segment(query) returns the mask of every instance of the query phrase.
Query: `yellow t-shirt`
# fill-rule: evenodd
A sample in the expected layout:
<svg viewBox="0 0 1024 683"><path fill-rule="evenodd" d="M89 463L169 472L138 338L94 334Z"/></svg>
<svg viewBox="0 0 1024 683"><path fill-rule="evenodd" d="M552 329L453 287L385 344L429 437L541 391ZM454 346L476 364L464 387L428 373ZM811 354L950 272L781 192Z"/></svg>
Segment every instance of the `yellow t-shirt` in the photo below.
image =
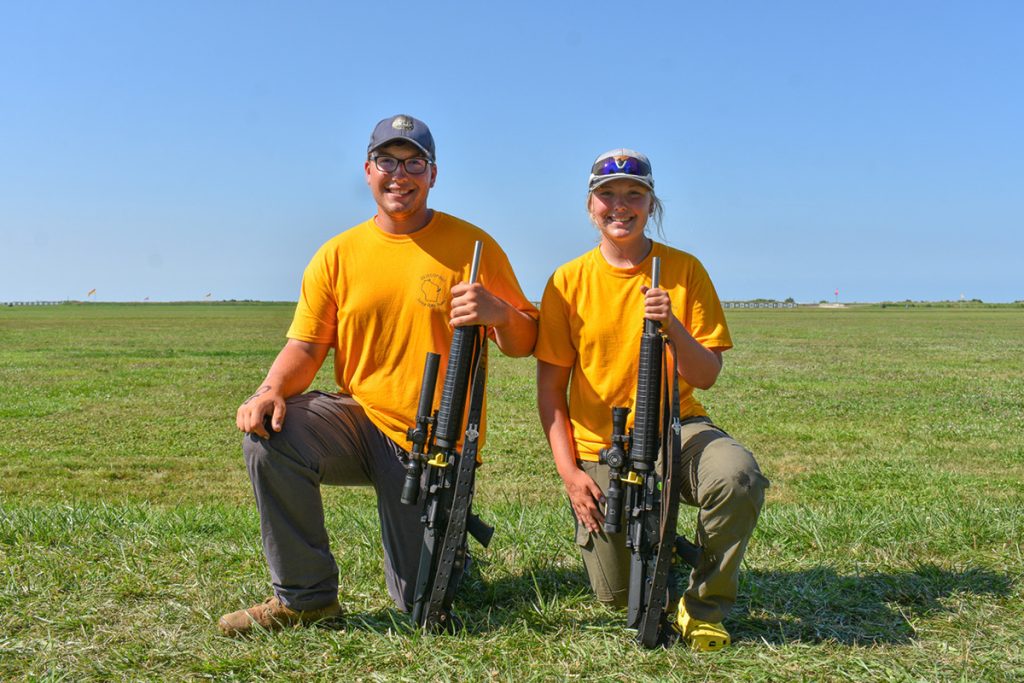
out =
<svg viewBox="0 0 1024 683"><path fill-rule="evenodd" d="M609 446L612 429L611 408L616 405L631 408L626 428L632 427L644 310L641 285L650 285L652 257L661 257L660 288L669 293L675 315L694 338L707 347L723 350L733 347L718 296L705 269L694 256L655 242L649 256L635 268L617 268L609 265L597 247L558 268L548 282L541 303L539 333L534 355L541 361L572 369L569 393L569 414L578 456L581 460L598 461L600 450ZM683 417L707 414L693 395L693 388L680 378L681 413Z"/></svg>
<svg viewBox="0 0 1024 683"><path fill-rule="evenodd" d="M471 224L436 210L429 224L411 235L393 235L378 229L372 218L332 238L316 252L304 273L300 298L287 337L303 341L333 344L335 359L335 378L340 392L351 395L365 410L370 420L401 447L409 448L406 432L415 419L426 352L442 354L434 406L439 406L452 333L449 326L451 287L469 279L475 239L483 242L478 281L491 293L536 318L537 310L524 296L505 253L487 233Z"/></svg>

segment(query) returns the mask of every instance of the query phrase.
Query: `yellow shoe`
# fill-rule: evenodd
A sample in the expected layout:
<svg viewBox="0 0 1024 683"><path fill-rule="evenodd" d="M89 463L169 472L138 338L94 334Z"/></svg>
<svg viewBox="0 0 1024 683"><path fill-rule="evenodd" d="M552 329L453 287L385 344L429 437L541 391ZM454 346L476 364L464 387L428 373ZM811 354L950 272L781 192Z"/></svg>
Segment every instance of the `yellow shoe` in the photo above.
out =
<svg viewBox="0 0 1024 683"><path fill-rule="evenodd" d="M692 618L686 611L684 603L681 598L677 612L676 628L693 651L717 651L729 645L731 641L730 636L721 623L711 623Z"/></svg>

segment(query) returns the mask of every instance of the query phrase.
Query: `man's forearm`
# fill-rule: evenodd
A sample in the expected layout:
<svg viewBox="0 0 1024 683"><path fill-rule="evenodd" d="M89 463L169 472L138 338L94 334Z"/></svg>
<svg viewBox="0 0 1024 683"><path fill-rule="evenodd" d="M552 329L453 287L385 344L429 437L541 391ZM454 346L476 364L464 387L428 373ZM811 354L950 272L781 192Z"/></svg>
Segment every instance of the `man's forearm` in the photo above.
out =
<svg viewBox="0 0 1024 683"><path fill-rule="evenodd" d="M273 391L286 398L299 394L310 386L331 347L326 344L317 344L295 340L289 340L279 353L258 391Z"/></svg>
<svg viewBox="0 0 1024 683"><path fill-rule="evenodd" d="M531 316L506 303L508 309L507 322L503 325L494 327L494 336L499 349L506 355L512 357L523 357L532 353L536 342L537 332L537 321Z"/></svg>

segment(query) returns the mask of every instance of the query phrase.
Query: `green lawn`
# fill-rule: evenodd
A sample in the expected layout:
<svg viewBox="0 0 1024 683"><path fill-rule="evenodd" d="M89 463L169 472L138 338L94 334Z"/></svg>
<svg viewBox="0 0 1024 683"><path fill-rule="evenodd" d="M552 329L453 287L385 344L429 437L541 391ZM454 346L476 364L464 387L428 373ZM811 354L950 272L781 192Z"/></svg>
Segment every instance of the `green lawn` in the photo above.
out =
<svg viewBox="0 0 1024 683"><path fill-rule="evenodd" d="M498 529L490 549L475 551L477 569L459 594L458 607L467 629L456 636L427 637L410 629L387 598L373 496L364 489L326 489L325 501L348 617L342 629L300 629L236 642L217 635L216 618L269 595L255 512L234 423L234 409L258 385L281 344L293 307L284 304L72 305L0 310L0 679L98 680L270 679L373 680L835 680L850 681L1019 680L1024 678L1024 557L1024 308L1012 307L731 310L728 314L735 342L718 385L700 396L717 422L754 451L772 487L741 576L741 598L727 623L736 645L720 653L695 655L683 649L643 652L622 628L623 615L594 604L573 544L569 511L535 414L532 361L492 356L489 433L475 508ZM322 371L315 385L332 389L331 375ZM692 510L684 509L683 529L692 527Z"/></svg>

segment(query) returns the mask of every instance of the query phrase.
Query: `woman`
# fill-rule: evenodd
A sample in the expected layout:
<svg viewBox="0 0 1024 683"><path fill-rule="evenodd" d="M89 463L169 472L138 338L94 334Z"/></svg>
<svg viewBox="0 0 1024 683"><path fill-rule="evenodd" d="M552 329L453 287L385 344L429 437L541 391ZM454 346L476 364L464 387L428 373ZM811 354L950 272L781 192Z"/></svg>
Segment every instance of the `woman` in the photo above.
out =
<svg viewBox="0 0 1024 683"><path fill-rule="evenodd" d="M644 318L658 321L675 349L679 379L685 482L695 473L696 491L684 485L681 500L699 508L697 540L704 549L702 564L693 571L675 617L678 630L694 650L716 650L730 643L722 622L735 602L740 564L763 502L768 483L750 452L712 424L692 389L710 389L722 369L722 353L732 345L721 305L706 271L694 256L651 240L645 230L651 218L660 229L662 206L655 194L650 162L642 153L618 148L599 156L591 169L587 208L601 238L597 247L557 269L548 282L542 301L539 334L535 354L538 360L538 406L542 423L576 518L576 536L593 589L602 603L625 606L628 586L629 556L622 533L610 534L602 531L604 494L608 486L608 467L598 462L601 449L611 446L611 406L634 407L640 338ZM649 288L652 257L661 257L659 288Z"/></svg>

